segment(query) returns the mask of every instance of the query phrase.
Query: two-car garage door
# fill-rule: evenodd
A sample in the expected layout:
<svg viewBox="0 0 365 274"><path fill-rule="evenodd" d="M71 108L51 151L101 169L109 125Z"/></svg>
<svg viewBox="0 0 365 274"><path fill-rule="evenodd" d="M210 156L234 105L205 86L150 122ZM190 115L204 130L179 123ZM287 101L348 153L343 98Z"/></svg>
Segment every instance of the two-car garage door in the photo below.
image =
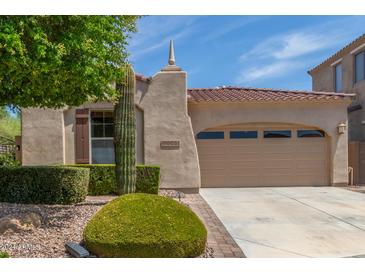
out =
<svg viewBox="0 0 365 274"><path fill-rule="evenodd" d="M286 126L263 125L252 127L233 126L216 128L201 132L197 136L197 145L199 157L202 183L202 187L236 187L259 186L317 186L329 184L328 171L328 156L327 139L323 131L309 128Z"/></svg>

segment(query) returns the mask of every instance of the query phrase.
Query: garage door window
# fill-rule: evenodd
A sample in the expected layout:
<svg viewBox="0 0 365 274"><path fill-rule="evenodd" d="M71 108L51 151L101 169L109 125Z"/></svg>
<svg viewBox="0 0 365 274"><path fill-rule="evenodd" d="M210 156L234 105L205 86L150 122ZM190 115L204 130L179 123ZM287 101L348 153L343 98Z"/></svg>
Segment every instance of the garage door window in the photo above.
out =
<svg viewBox="0 0 365 274"><path fill-rule="evenodd" d="M213 131L211 132L201 132L197 134L197 139L224 139L224 132L222 131Z"/></svg>
<svg viewBox="0 0 365 274"><path fill-rule="evenodd" d="M298 130L297 133L297 137L299 138L316 137L325 137L325 135L324 131L320 130Z"/></svg>
<svg viewBox="0 0 365 274"><path fill-rule="evenodd" d="M230 139L248 139L257 138L258 136L257 131L230 131Z"/></svg>
<svg viewBox="0 0 365 274"><path fill-rule="evenodd" d="M264 131L264 138L291 138L291 131L289 130L279 130L275 131Z"/></svg>

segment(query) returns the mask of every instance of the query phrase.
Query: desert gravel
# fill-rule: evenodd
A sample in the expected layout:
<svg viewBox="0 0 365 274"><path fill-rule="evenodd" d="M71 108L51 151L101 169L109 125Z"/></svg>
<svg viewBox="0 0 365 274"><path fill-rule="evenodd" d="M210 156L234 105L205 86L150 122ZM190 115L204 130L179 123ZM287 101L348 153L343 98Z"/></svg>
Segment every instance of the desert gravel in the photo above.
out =
<svg viewBox="0 0 365 274"><path fill-rule="evenodd" d="M74 205L38 205L22 204L0 203L0 218L7 216L16 216L30 212L34 212L40 215L42 220L42 225L30 231L25 231L18 233L7 233L0 236L0 251L5 251L9 253L11 257L32 258L50 258L71 257L65 250L64 244L69 241L80 243L82 240L82 231L86 224L97 211L106 203L117 196L99 196L97 197L88 197L85 202ZM205 252L201 257L206 258L213 257L214 251L211 247L207 247ZM164 191L159 194L177 199L178 193L171 191ZM180 193L180 198L183 198L184 193Z"/></svg>
<svg viewBox="0 0 365 274"><path fill-rule="evenodd" d="M102 205L99 203L95 203L83 203L75 205L26 205L20 204L0 203L0 218L8 215L12 215L16 216L20 213L35 212L42 216L42 224L40 227L28 232L27 231L2 235L0 235L0 250L8 252L12 257L34 257L47 258L70 257L65 251L64 244L68 241L80 242L82 239L82 231L86 223Z"/></svg>

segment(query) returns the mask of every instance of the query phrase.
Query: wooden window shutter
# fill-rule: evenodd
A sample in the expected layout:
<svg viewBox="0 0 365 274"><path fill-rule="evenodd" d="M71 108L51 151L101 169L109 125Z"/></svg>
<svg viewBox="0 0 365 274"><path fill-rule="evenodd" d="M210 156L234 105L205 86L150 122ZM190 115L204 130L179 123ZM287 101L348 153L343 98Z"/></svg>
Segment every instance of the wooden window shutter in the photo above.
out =
<svg viewBox="0 0 365 274"><path fill-rule="evenodd" d="M75 145L76 163L84 164L88 164L89 162L89 109L76 109L76 132L75 137L76 135Z"/></svg>

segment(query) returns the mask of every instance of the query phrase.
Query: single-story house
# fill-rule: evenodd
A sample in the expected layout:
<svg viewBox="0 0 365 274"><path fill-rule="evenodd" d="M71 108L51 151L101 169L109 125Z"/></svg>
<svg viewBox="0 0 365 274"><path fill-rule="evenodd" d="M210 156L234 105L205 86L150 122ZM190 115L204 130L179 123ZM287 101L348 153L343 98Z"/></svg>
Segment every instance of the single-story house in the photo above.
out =
<svg viewBox="0 0 365 274"><path fill-rule="evenodd" d="M346 185L348 181L348 153L347 108L352 99L353 94L232 87L200 88L187 89L187 73L181 70L175 63L172 44L171 43L169 64L152 77L136 76L136 91L135 96L137 131L137 163L161 165L161 187L196 192L202 187L311 186L337 186ZM82 163L114 163L112 103L100 102L56 110L33 108L22 110L22 133L21 148L23 165L65 164Z"/></svg>

